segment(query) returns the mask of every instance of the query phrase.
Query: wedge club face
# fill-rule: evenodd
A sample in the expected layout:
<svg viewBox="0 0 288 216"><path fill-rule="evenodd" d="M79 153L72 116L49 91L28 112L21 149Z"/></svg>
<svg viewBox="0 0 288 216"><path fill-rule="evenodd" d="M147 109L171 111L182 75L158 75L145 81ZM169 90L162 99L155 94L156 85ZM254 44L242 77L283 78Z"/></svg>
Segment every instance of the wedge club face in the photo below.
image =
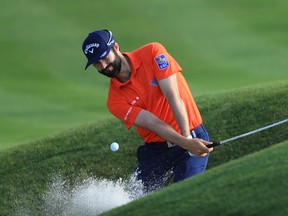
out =
<svg viewBox="0 0 288 216"><path fill-rule="evenodd" d="M220 141L213 141L212 145L211 143L205 146L209 148L218 146L228 142L232 141L248 136L259 132L273 127L284 123L288 122L288 118L283 120L266 126L249 132L236 136L232 137L231 138Z"/></svg>

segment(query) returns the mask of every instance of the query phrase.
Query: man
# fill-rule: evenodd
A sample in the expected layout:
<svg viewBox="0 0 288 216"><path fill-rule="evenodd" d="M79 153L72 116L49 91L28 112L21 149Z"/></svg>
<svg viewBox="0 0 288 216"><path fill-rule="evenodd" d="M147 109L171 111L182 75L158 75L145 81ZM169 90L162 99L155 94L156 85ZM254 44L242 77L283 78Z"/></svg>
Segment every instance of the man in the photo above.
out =
<svg viewBox="0 0 288 216"><path fill-rule="evenodd" d="M208 135L202 123L202 119L188 86L181 72L181 68L173 58L160 43L148 43L132 52L120 52L119 44L115 40L110 30L98 30L89 34L83 43L82 49L88 60L85 69L92 65L102 74L110 78L110 86L107 103L107 107L111 113L124 122L125 126L129 129L135 124L137 132L143 139L145 144L139 147L137 152L138 164L136 171L136 178L142 181L146 194L163 187L167 184L168 174L173 173L174 179L174 183L205 171L208 160L208 153L214 149L205 147L210 144Z"/></svg>

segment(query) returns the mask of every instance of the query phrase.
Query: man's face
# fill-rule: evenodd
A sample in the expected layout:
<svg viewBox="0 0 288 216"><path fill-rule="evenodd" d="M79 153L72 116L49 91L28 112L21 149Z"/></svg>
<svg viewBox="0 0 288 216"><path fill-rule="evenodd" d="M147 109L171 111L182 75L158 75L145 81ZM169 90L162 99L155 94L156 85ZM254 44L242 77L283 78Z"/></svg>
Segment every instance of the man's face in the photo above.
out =
<svg viewBox="0 0 288 216"><path fill-rule="evenodd" d="M121 70L121 66L122 62L120 57L113 48L112 48L109 53L105 58L93 63L93 65L98 71L100 73L108 77L112 78L117 77Z"/></svg>

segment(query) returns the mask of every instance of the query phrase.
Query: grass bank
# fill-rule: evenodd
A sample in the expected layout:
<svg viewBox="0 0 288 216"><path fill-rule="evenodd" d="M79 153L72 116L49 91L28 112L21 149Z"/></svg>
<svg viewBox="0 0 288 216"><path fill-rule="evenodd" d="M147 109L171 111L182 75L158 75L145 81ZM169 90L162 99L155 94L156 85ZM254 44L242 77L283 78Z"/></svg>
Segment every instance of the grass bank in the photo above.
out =
<svg viewBox="0 0 288 216"><path fill-rule="evenodd" d="M287 181L288 167L288 160L286 153L288 150L288 141L282 143L258 152L233 161L210 170L205 173L194 178L188 179L178 184L174 184L162 190L135 201L125 206L114 209L101 215L106 216L136 216L159 215L163 216L186 215L219 215L223 216L234 215L256 215L269 216L271 215L284 216L288 214L288 209L287 205L288 199L288 185Z"/></svg>
<svg viewBox="0 0 288 216"><path fill-rule="evenodd" d="M126 179L133 171L136 165L135 151L138 145L143 143L136 134L134 129L128 132L118 120L108 119L95 124L87 125L67 131L56 136L39 140L7 150L0 151L0 215L16 215L17 209L22 208L31 215L41 215L44 195L55 176L61 176L68 187L91 177L116 180L120 178ZM288 117L287 107L288 101L287 95L288 89L288 82L277 82L269 84L256 86L248 88L206 96L196 98L203 116L206 127L209 132L211 139L222 139L255 129ZM224 164L229 161L260 150L288 139L287 125L281 125L266 131L239 140L227 145L216 148L210 158L209 169ZM120 145L120 150L115 153L110 153L109 144L116 140ZM273 167L268 171L275 175L278 171L277 167L274 174ZM216 200L214 205L220 205L221 200ZM262 173L258 178L265 180ZM211 182L211 178L203 181ZM201 178L205 178L206 174L203 174ZM209 191L215 186L211 185ZM266 162L261 160L260 164Z"/></svg>

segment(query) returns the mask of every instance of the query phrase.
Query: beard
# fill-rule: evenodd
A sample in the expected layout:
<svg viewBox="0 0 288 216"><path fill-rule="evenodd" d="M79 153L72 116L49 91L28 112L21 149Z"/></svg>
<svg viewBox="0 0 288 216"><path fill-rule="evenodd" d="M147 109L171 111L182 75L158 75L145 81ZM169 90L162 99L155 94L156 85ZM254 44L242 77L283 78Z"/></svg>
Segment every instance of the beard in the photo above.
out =
<svg viewBox="0 0 288 216"><path fill-rule="evenodd" d="M119 55L112 49L113 53L115 54L115 58L114 61L109 64L103 69L100 71L98 72L108 77L113 78L117 77L121 70L122 61Z"/></svg>

